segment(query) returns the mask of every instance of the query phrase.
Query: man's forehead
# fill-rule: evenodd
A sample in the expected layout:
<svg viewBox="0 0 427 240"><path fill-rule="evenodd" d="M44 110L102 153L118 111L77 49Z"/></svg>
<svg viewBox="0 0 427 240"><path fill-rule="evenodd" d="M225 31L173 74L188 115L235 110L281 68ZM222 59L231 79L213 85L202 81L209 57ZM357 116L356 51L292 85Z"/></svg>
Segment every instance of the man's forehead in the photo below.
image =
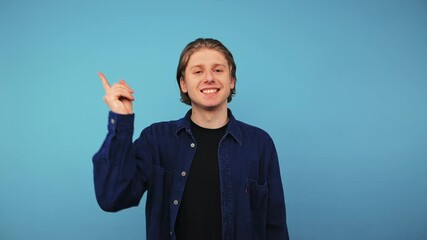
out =
<svg viewBox="0 0 427 240"><path fill-rule="evenodd" d="M188 62L188 66L205 65L221 65L228 66L227 60L222 52L212 49L203 49L193 53L190 57Z"/></svg>

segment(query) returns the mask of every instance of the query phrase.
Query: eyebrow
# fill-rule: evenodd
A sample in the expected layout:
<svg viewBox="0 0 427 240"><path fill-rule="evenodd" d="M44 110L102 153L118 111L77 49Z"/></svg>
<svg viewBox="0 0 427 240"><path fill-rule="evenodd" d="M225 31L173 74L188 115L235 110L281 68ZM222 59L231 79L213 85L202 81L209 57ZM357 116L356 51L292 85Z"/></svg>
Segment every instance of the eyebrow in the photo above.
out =
<svg viewBox="0 0 427 240"><path fill-rule="evenodd" d="M197 64L199 65L190 66L189 70L193 69L194 68L202 68L205 66L202 64ZM223 64L217 63L216 63L212 65L214 66L212 67L218 67L218 66L226 68L228 66Z"/></svg>

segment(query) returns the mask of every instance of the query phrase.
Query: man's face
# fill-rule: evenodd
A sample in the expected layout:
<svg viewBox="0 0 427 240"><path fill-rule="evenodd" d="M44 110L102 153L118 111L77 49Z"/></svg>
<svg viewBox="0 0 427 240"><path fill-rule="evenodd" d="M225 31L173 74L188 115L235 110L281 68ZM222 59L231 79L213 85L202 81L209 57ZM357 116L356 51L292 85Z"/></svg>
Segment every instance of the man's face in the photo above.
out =
<svg viewBox="0 0 427 240"><path fill-rule="evenodd" d="M193 108L205 110L213 110L227 108L227 99L231 91L234 87L235 81L230 74L230 68L226 59L222 53L218 51L210 49L202 49L192 54L188 62L184 75L185 77L180 80L180 85L183 92L188 93L191 100L191 104Z"/></svg>

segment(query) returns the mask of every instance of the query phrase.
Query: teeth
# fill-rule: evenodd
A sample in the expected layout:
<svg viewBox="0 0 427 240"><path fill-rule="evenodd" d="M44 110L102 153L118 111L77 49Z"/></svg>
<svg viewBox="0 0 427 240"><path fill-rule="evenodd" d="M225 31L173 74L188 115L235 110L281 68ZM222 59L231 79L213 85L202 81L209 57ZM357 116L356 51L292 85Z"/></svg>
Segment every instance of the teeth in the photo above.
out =
<svg viewBox="0 0 427 240"><path fill-rule="evenodd" d="M208 93L206 94L215 93L217 92L217 89L206 89L201 91L204 93Z"/></svg>

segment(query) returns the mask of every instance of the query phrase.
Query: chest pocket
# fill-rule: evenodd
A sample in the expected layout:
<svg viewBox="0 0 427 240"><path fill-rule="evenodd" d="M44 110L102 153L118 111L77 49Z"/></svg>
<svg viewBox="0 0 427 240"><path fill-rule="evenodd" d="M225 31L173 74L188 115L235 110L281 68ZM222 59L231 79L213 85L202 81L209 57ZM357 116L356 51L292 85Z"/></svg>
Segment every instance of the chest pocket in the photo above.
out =
<svg viewBox="0 0 427 240"><path fill-rule="evenodd" d="M268 183L266 180L263 184L259 184L256 180L251 179L247 179L246 186L247 195L249 199L250 211L250 217L251 221L250 221L253 239L254 240L261 240L266 238L266 222L267 218L268 196Z"/></svg>

